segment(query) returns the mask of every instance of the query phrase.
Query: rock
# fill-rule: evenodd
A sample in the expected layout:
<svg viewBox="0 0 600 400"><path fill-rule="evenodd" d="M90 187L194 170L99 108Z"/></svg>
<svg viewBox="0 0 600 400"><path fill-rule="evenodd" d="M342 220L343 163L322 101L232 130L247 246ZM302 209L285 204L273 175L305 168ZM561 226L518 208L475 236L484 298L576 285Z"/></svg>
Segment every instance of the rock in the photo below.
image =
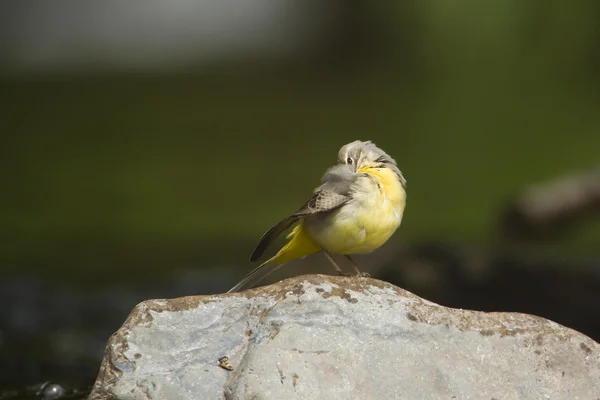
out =
<svg viewBox="0 0 600 400"><path fill-rule="evenodd" d="M48 382L43 384L38 394L38 399L43 400L56 400L65 397L67 392L61 385L53 383Z"/></svg>
<svg viewBox="0 0 600 400"><path fill-rule="evenodd" d="M518 313L488 313L447 308L430 302L385 282L364 278L311 275L286 280L273 285L233 294L146 301L136 306L120 330L111 337L90 399L426 399L600 399L600 345L580 333L543 318Z"/></svg>

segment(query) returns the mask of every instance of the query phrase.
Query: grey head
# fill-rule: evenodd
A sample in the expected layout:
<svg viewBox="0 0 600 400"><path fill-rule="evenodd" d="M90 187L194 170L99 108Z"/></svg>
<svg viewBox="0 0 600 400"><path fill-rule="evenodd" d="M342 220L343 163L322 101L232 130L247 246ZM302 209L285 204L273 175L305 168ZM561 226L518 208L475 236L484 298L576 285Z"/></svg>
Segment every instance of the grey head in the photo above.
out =
<svg viewBox="0 0 600 400"><path fill-rule="evenodd" d="M389 155L370 141L363 141L357 140L343 146L338 153L338 164L345 165L349 167L354 173L362 167L368 166L374 168L389 168L397 175L403 187L406 187L406 180L398 167L396 161Z"/></svg>

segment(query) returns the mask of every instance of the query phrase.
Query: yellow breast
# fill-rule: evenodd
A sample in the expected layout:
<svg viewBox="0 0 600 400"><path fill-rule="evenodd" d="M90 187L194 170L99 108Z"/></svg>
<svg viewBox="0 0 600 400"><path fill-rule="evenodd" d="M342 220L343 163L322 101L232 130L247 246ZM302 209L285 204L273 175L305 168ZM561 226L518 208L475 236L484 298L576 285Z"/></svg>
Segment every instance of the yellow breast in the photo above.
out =
<svg viewBox="0 0 600 400"><path fill-rule="evenodd" d="M364 177L357 185L356 191L353 195L353 200L341 208L324 221L313 223L306 220L310 235L325 249L331 252L341 254L353 254L368 253L378 248L387 241L400 225L405 206L406 193L394 172L386 168L362 168L357 172L368 174L370 178Z"/></svg>

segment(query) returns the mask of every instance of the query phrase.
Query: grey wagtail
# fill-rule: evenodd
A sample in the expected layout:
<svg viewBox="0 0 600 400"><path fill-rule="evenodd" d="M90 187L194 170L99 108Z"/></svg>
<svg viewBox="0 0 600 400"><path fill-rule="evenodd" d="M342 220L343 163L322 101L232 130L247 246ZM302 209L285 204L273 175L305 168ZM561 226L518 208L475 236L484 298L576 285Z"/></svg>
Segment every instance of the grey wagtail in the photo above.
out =
<svg viewBox="0 0 600 400"><path fill-rule="evenodd" d="M343 146L338 153L338 163L326 171L321 180L321 185L315 189L312 197L297 211L281 221L263 235L250 258L251 262L257 261L275 238L296 223L295 227L287 237L289 241L272 257L258 266L227 293L235 292L249 285L255 284L286 262L322 251L340 275L345 275L330 254L346 255L359 276L364 276L349 255L369 253L383 245L392 235L401 224L406 201L406 181L393 158L370 141L355 141Z"/></svg>

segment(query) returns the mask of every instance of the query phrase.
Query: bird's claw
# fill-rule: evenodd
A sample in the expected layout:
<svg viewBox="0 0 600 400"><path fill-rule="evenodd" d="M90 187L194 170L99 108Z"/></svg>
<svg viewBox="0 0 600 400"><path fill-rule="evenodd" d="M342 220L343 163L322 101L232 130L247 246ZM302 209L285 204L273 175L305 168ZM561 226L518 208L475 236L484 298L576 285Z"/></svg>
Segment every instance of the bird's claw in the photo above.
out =
<svg viewBox="0 0 600 400"><path fill-rule="evenodd" d="M360 277L369 278L372 276L369 273L365 272L361 272L356 275L356 276Z"/></svg>

